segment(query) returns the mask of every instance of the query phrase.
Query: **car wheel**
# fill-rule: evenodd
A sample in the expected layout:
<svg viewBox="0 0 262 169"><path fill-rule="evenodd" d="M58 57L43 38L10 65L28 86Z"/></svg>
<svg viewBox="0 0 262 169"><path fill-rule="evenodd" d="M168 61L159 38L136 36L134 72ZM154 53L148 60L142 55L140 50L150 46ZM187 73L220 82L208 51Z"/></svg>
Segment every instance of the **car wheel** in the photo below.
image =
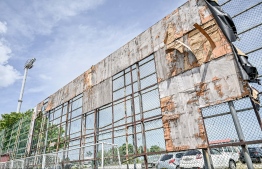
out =
<svg viewBox="0 0 262 169"><path fill-rule="evenodd" d="M257 163L261 163L262 161L262 159L261 158L257 158Z"/></svg>
<svg viewBox="0 0 262 169"><path fill-rule="evenodd" d="M234 161L232 160L230 160L229 163L229 169L236 169L236 165Z"/></svg>

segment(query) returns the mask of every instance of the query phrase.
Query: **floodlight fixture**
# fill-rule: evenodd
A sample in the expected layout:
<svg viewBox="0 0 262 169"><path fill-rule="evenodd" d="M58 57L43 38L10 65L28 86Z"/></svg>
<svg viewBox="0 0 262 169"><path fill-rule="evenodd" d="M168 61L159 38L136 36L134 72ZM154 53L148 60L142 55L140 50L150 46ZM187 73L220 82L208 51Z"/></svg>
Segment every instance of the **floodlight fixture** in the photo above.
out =
<svg viewBox="0 0 262 169"><path fill-rule="evenodd" d="M18 102L17 111L18 114L20 111L21 106L22 102L23 94L26 80L28 69L31 69L33 67L33 63L37 60L34 58L27 60L24 67L25 72L24 70L24 76L23 78L21 90Z"/></svg>
<svg viewBox="0 0 262 169"><path fill-rule="evenodd" d="M25 68L30 69L33 67L33 63L37 60L35 58L27 60L27 62L25 64L24 68L27 69Z"/></svg>

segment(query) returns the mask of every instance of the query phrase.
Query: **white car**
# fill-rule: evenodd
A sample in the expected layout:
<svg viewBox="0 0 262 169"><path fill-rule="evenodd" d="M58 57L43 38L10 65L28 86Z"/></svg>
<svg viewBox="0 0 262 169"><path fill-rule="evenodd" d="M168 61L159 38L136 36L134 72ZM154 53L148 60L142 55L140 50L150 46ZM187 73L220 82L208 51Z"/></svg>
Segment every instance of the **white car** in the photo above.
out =
<svg viewBox="0 0 262 169"><path fill-rule="evenodd" d="M225 147L217 148L222 154L227 155L232 158L235 162L238 162L240 157L240 151L238 147L228 146L229 147Z"/></svg>
<svg viewBox="0 0 262 169"><path fill-rule="evenodd" d="M190 150L186 153L184 155L180 161L180 167L181 169L196 168L204 168L204 161L203 156L201 150L195 149L197 150ZM213 163L213 167L216 169L224 169L228 168L230 169L234 169L236 168L236 164L234 160L229 156L222 153L217 149L210 149L211 157Z"/></svg>
<svg viewBox="0 0 262 169"><path fill-rule="evenodd" d="M179 167L180 161L182 157L185 153L186 152L174 152L176 153L171 153L163 155L161 157L157 165L157 169L178 169Z"/></svg>

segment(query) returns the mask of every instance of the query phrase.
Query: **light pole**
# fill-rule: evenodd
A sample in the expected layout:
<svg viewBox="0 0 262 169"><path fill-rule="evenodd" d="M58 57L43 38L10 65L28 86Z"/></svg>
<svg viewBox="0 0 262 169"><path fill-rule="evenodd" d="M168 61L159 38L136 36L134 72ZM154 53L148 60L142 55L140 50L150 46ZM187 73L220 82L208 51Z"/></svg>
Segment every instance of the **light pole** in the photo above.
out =
<svg viewBox="0 0 262 169"><path fill-rule="evenodd" d="M22 84L20 95L18 102L17 111L15 112L19 113L20 111L21 106L22 102L23 95L25 83L26 82L26 78L28 70L29 68L30 70L33 66L33 63L37 60L35 58L27 60L27 62L26 62L24 67L25 71L24 70L24 75L23 79Z"/></svg>

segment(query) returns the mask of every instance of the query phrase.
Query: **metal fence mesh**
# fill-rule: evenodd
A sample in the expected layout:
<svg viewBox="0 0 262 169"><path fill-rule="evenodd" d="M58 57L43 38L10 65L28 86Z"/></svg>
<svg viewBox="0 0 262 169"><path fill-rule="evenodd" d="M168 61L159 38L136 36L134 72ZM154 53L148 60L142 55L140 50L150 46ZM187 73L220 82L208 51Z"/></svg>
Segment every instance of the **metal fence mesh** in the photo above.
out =
<svg viewBox="0 0 262 169"><path fill-rule="evenodd" d="M18 159L0 163L0 168L3 169L63 169L61 168L70 169L90 169L94 168L113 169L121 168L121 163L119 153L119 149L116 145L108 143L99 143L94 145L88 145L83 147L79 147L60 151L56 153L43 154L29 157L25 158ZM80 155L81 157L81 161L77 160ZM95 150L96 148L96 153L91 150Z"/></svg>

